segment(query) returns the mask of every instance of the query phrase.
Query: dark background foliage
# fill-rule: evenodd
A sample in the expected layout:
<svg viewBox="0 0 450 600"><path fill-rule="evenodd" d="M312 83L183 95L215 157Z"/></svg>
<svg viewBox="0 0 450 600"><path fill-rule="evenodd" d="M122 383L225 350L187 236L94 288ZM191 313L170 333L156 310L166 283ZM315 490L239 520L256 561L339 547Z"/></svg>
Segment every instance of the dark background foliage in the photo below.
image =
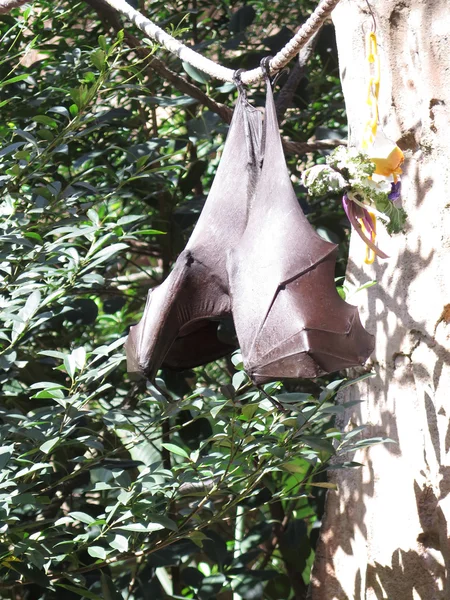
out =
<svg viewBox="0 0 450 600"><path fill-rule="evenodd" d="M330 456L345 455L360 444L356 431L343 437L334 426L334 394L344 383L342 376L315 382L275 383L264 387L286 410L282 412L250 384L237 354L192 372L162 372L158 388L127 375L123 347L129 326L139 319L148 289L164 279L191 232L203 204L217 166L235 94L234 86L214 81L156 48L122 23L100 0L76 3L41 1L1 17L0 100L0 184L1 196L0 301L2 313L0 335L0 597L18 600L93 598L140 600L164 598L305 599L327 484L325 469ZM251 68L281 48L314 7L314 1L190 2L138 2L145 14L205 54L229 66ZM324 27L309 60L294 77L283 73L276 85L282 134L292 142L343 138L347 134L332 25ZM348 228L340 207L330 201L309 202L299 182L304 165L324 161L324 154L311 152L286 156L298 197L312 224L326 237L341 244L336 276L344 274ZM248 91L253 102L261 105L264 92L257 88Z"/></svg>

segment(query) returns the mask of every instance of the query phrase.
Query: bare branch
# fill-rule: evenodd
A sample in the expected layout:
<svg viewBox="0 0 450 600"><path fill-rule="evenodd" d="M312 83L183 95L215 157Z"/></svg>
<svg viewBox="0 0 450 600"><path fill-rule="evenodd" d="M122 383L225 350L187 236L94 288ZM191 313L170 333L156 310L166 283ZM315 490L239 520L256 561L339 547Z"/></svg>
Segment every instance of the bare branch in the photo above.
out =
<svg viewBox="0 0 450 600"><path fill-rule="evenodd" d="M231 122L233 111L228 106L216 102L200 89L167 67L163 61L152 55L150 51L143 47L138 39L129 33L125 33L124 39L128 45L134 49L139 57L147 60L147 67L154 71L177 88L181 92L193 98L217 114L227 123Z"/></svg>
<svg viewBox="0 0 450 600"><path fill-rule="evenodd" d="M320 140L308 142L295 142L291 141L286 138L282 138L284 151L288 153L301 155L302 154L306 154L310 152L321 150L332 150L341 145L347 145L347 140L341 140L332 139L326 140Z"/></svg>

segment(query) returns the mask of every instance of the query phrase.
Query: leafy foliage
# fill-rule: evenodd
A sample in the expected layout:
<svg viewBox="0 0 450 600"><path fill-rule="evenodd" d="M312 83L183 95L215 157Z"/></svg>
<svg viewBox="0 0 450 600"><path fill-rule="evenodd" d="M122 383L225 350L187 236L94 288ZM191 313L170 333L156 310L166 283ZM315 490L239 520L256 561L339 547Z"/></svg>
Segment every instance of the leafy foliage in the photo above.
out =
<svg viewBox="0 0 450 600"><path fill-rule="evenodd" d="M52 3L43 0L0 20L3 54L0 64L1 107L0 140L1 233L0 262L0 467L0 593L18 599L126 598L139 600L150 598L289 598L306 590L327 482L324 470L331 456L343 457L334 464L351 466L346 455L369 441L359 439L357 429L344 436L333 426L333 417L344 408L335 406L332 399L344 380L265 386L264 394L252 387L236 355L191 373L163 372L157 387L127 376L123 349L128 327L138 319L148 289L163 279L194 225L216 168L226 127L218 116L151 71L151 62L137 55L116 23L111 31L104 26L110 16L87 9L86 4ZM254 66L263 54L282 46L282 26L292 28L310 11L312 2L275 4L261 1L238 7L224 1L217 6L199 1L180 11L174 3L148 2L148 14L201 50L229 64ZM319 127L343 127L344 115L335 67L317 51L308 73L309 85L302 84L282 123L286 136L305 142ZM313 223L329 236L345 240L345 224L336 206L318 202L306 207ZM185 73L219 101L232 103L233 87L210 81L166 56L170 68ZM301 165L291 157L292 176L297 179ZM305 101L307 93L322 100Z"/></svg>

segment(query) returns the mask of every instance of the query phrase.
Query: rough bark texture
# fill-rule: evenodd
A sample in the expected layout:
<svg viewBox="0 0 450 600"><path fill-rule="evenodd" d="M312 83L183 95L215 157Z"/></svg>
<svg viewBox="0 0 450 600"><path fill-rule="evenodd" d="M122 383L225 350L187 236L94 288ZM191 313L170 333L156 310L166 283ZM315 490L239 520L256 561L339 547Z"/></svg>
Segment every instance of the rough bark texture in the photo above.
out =
<svg viewBox="0 0 450 600"><path fill-rule="evenodd" d="M379 244L392 258L369 266L363 264L364 251L358 238L352 240L348 277L355 286L375 278L379 284L355 296L368 330L376 335L376 350L372 359L376 375L348 393L344 400L362 399L361 406L348 412L341 425L346 428L368 422L367 436L380 435L395 439L399 444L379 445L354 458L364 463L364 468L339 472L335 477L340 492L329 492L321 539L318 548L311 595L313 600L441 600L450 598L448 571L450 564L450 366L450 24L448 0L378 0L371 5L376 17L381 66L380 115L385 133L409 153L403 172L403 201L410 218L406 235L379 236ZM352 140L356 144L365 118L366 76L364 33L371 27L371 17L364 0L342 0L334 13L341 70Z"/></svg>

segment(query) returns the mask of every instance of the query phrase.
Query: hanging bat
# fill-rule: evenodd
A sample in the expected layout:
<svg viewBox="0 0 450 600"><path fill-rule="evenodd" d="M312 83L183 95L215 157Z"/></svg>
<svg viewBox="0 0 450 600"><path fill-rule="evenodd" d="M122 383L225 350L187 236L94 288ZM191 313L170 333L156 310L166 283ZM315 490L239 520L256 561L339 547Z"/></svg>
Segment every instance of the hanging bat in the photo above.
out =
<svg viewBox="0 0 450 600"><path fill-rule="evenodd" d="M295 195L283 153L272 92L268 82L265 116L265 137L264 158L244 234L235 248L231 251L228 265L233 318L246 370L254 382L259 384L276 379L305 377L310 378L364 363L374 349L374 339L361 325L357 308L346 303L338 294L334 282L337 247L321 238L306 219Z"/></svg>
<svg viewBox="0 0 450 600"><path fill-rule="evenodd" d="M337 248L320 237L306 219L296 198L284 158L270 83L268 81L265 117L248 103L241 89L219 167L201 216L185 249L180 255L170 275L159 287L150 291L144 314L139 324L131 329L127 344L128 369L140 372L152 380L161 366L181 369L200 365L225 355L236 347L234 341L220 337L220 323L225 318L233 318L245 368L256 384L283 378L314 377L365 362L374 347L373 337L362 328L357 309L340 298L333 283Z"/></svg>
<svg viewBox="0 0 450 600"><path fill-rule="evenodd" d="M224 318L231 319L231 302L226 264L229 251L238 244L246 227L250 202L260 170L259 144L262 136L262 113L246 102L245 94L240 93L229 131L221 160L209 194L197 224L185 249L179 256L171 273L161 285L149 292L147 302L142 319L137 326L131 328L126 345L128 370L143 373L152 381L161 365L176 369L183 369L201 365L226 355L238 347L235 341L222 338L219 333L220 326Z"/></svg>

